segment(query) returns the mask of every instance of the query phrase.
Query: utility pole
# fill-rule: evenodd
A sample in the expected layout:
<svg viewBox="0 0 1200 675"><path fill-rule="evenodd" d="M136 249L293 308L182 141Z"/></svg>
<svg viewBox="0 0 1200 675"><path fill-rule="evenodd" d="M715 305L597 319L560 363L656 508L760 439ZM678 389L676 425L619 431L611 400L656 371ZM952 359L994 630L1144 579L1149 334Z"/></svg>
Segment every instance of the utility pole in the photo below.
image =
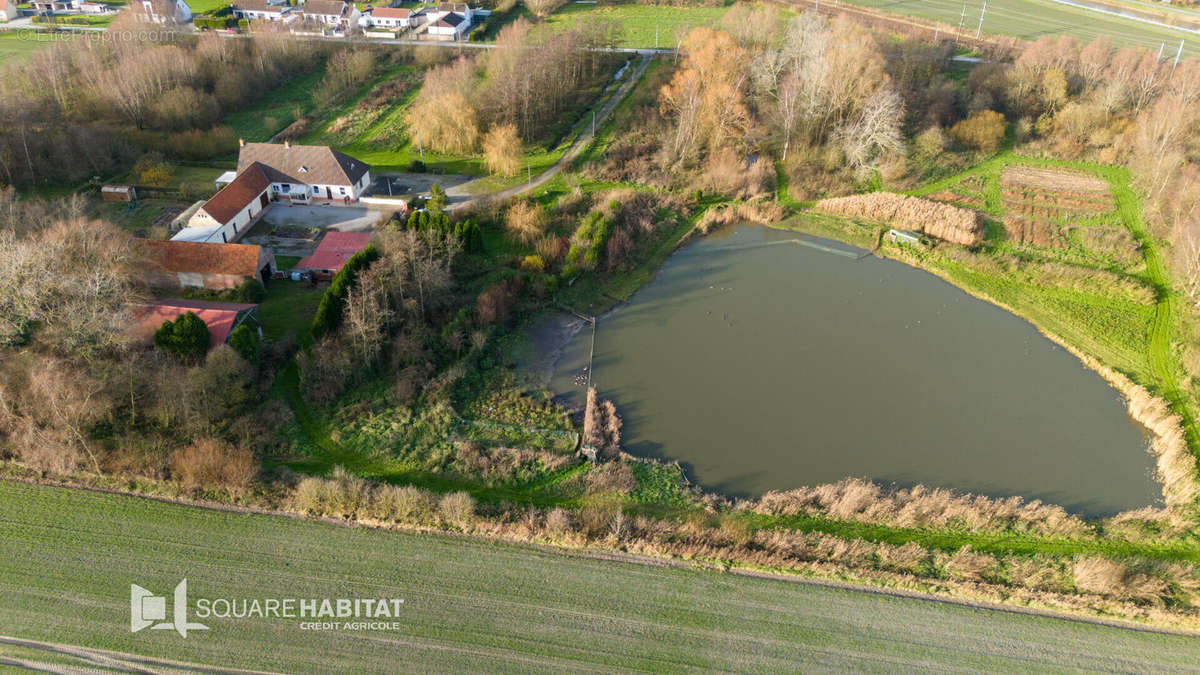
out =
<svg viewBox="0 0 1200 675"><path fill-rule="evenodd" d="M967 0L964 0L963 2L961 15L960 20L956 34L956 43L957 41L957 37L961 35L965 21L965 16L967 8Z"/></svg>
<svg viewBox="0 0 1200 675"><path fill-rule="evenodd" d="M656 24L655 31L655 49L657 50L659 47L659 26L660 25Z"/></svg>
<svg viewBox="0 0 1200 675"><path fill-rule="evenodd" d="M1161 42L1156 59L1156 63L1161 62L1163 53L1165 46L1165 42Z"/></svg>
<svg viewBox="0 0 1200 675"><path fill-rule="evenodd" d="M1180 60L1184 44L1184 40L1182 38L1173 64L1172 71L1172 76Z"/></svg>
<svg viewBox="0 0 1200 675"><path fill-rule="evenodd" d="M986 13L987 5L987 0L984 0L982 9L977 29L976 40L980 39L982 27Z"/></svg>
<svg viewBox="0 0 1200 675"><path fill-rule="evenodd" d="M527 163L527 182L531 188L532 179L531 178L531 165Z"/></svg>

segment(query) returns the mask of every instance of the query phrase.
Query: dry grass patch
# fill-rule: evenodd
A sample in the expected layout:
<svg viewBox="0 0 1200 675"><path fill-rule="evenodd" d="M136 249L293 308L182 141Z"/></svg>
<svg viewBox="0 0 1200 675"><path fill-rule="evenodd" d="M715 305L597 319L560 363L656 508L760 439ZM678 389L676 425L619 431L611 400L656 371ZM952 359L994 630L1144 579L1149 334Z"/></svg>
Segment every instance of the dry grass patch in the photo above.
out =
<svg viewBox="0 0 1200 675"><path fill-rule="evenodd" d="M172 456L170 465L172 474L186 488L223 488L236 495L244 492L258 472L258 465L252 453L248 450L236 448L212 439L201 439L176 451Z"/></svg>

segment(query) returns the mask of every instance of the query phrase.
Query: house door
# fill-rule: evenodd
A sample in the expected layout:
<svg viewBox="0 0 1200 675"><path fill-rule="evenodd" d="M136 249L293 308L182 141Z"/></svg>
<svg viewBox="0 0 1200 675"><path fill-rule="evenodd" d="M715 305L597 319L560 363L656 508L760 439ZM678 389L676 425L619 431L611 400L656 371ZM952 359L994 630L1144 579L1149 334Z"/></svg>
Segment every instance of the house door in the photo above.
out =
<svg viewBox="0 0 1200 675"><path fill-rule="evenodd" d="M260 277L262 282L265 288L267 286L271 278L271 270L270 265L265 265L260 271Z"/></svg>
<svg viewBox="0 0 1200 675"><path fill-rule="evenodd" d="M332 199L332 190L330 187L326 187L326 198L328 199Z"/></svg>
<svg viewBox="0 0 1200 675"><path fill-rule="evenodd" d="M268 204L269 200L267 194L263 193L260 197L260 204L264 209Z"/></svg>

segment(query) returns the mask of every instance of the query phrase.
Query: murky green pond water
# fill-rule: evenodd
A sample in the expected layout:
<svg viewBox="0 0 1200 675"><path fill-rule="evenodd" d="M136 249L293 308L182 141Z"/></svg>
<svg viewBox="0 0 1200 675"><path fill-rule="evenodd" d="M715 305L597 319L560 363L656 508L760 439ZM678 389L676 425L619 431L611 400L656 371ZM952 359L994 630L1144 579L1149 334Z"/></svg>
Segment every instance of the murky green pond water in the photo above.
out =
<svg viewBox="0 0 1200 675"><path fill-rule="evenodd" d="M1067 352L1040 335L1030 323L973 297L929 274L894 261L855 257L861 252L836 243L748 225L712 235L681 250L667 262L656 279L598 323L593 377L603 397L614 400L625 422L623 446L633 454L681 461L691 479L727 495L749 495L858 477L907 486L918 483L995 496L1019 495L1059 504L1079 513L1104 515L1157 503L1160 497L1143 428L1128 417L1119 394ZM552 389L579 403L584 389L576 381L586 363L591 333L583 329L568 344L553 376ZM788 242L800 237L811 246Z"/></svg>

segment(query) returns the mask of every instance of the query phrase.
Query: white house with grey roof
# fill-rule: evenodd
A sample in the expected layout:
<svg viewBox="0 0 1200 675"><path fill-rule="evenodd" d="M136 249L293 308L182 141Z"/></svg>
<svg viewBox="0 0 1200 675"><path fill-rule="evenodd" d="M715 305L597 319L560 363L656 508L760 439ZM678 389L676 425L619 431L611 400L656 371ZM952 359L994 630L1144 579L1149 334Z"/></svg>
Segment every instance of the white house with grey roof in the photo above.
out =
<svg viewBox="0 0 1200 675"><path fill-rule="evenodd" d="M282 144L260 143L242 143L239 155L238 168L239 174L255 164L261 164L270 183L270 193L275 198L298 202L319 201L351 202L359 199L371 184L370 165L325 146L294 145L286 141Z"/></svg>

